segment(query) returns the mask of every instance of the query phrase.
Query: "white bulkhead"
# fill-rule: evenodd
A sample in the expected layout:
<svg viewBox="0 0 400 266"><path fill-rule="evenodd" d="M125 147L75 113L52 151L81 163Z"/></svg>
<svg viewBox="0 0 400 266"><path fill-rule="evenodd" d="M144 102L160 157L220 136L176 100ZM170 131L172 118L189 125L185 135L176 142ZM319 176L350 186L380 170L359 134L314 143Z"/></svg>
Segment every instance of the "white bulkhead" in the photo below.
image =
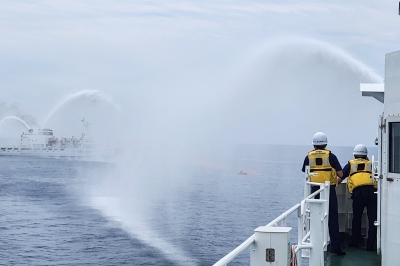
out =
<svg viewBox="0 0 400 266"><path fill-rule="evenodd" d="M385 68L384 110L382 118L379 122L379 127L378 131L380 135L379 152L381 155L379 159L381 167L381 194L381 241L382 265L386 266L393 265L394 261L400 261L400 232L399 228L400 224L400 209L399 205L400 201L400 51L386 54Z"/></svg>

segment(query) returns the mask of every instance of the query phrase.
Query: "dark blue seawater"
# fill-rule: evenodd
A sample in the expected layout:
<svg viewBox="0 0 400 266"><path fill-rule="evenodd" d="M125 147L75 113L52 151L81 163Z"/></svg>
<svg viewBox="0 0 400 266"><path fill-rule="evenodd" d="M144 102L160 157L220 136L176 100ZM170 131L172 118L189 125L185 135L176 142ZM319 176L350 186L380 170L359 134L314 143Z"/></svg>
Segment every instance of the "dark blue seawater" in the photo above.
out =
<svg viewBox="0 0 400 266"><path fill-rule="evenodd" d="M252 235L256 227L264 225L301 200L303 196L303 175L300 170L305 155L310 147L296 146L256 146L239 148L233 156L222 163L223 167L197 166L185 177L185 182L178 186L166 197L154 197L144 204L146 211L133 211L129 206L107 205L112 207L102 209L93 203L93 195L90 191L92 187L100 186L101 173L113 173L116 166L110 163L91 162L46 158L1 156L0 164L0 265L211 265ZM229 265L249 265L249 250L234 261ZM114 171L113 184L124 187L124 179L118 179L118 171ZM351 147L335 148L337 153L351 156ZM115 201L115 194L110 198L98 198L105 203ZM151 192L151 186L141 188L143 195ZM296 226L295 216L288 220L288 226ZM291 236L294 240L297 235L296 228L292 229ZM237 175L241 169L248 171L248 175ZM126 202L141 200L137 197L133 199L125 199ZM107 215L119 211L119 216ZM135 224L136 219L141 221L140 227ZM343 158L342 165L350 158ZM146 196L141 196L142 201L146 201Z"/></svg>

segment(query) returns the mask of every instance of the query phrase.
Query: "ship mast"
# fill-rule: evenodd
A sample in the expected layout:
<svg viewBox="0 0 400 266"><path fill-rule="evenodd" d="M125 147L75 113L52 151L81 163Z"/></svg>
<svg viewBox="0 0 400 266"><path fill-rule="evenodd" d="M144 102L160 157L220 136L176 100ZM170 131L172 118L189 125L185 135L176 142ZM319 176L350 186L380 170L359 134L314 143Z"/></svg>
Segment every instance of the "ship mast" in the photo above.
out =
<svg viewBox="0 0 400 266"><path fill-rule="evenodd" d="M82 121L84 128L81 138L83 140L86 134L86 132L87 132L90 125L90 123L83 118L81 121Z"/></svg>

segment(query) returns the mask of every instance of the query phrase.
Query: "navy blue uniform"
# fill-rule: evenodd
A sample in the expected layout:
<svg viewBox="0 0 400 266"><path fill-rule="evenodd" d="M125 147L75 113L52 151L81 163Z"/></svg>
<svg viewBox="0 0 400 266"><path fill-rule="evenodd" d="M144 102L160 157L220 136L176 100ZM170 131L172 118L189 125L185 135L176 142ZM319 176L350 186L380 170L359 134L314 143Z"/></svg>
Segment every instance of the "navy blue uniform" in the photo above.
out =
<svg viewBox="0 0 400 266"><path fill-rule="evenodd" d="M360 186L353 189L352 197L351 197L353 201L352 206L353 210L352 231L353 239L349 246L357 247L361 240L361 230L362 216L365 208L367 209L368 223L368 231L367 250L374 250L376 240L377 228L374 224L377 218L377 194L374 192L378 191L371 185L367 185L363 186ZM346 164L343 170L343 177L344 179L348 177L350 173L350 164Z"/></svg>
<svg viewBox="0 0 400 266"><path fill-rule="evenodd" d="M341 250L340 245L339 223L338 218L338 205L336 192L335 185L330 185L329 211L329 215L328 226L331 243L331 252L335 253L340 250ZM329 155L329 163L337 172L343 170L336 156L332 152ZM302 167L302 171L305 172L305 167L309 165L309 161L308 156L306 156ZM317 186L311 186L311 193L316 191L320 188ZM319 194L315 198L319 199Z"/></svg>

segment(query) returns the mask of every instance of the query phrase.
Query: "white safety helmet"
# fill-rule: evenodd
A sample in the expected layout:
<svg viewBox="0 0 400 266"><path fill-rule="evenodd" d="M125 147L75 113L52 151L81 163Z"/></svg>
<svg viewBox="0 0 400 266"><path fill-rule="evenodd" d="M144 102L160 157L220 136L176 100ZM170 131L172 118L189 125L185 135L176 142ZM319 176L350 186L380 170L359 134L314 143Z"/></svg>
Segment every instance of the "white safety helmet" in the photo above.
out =
<svg viewBox="0 0 400 266"><path fill-rule="evenodd" d="M367 147L366 146L362 144L359 144L355 146L353 153L353 155L366 156L368 155Z"/></svg>
<svg viewBox="0 0 400 266"><path fill-rule="evenodd" d="M327 140L327 135L326 137L325 133L321 132L317 132L313 137L313 138L312 144L315 145L327 145L328 141Z"/></svg>

